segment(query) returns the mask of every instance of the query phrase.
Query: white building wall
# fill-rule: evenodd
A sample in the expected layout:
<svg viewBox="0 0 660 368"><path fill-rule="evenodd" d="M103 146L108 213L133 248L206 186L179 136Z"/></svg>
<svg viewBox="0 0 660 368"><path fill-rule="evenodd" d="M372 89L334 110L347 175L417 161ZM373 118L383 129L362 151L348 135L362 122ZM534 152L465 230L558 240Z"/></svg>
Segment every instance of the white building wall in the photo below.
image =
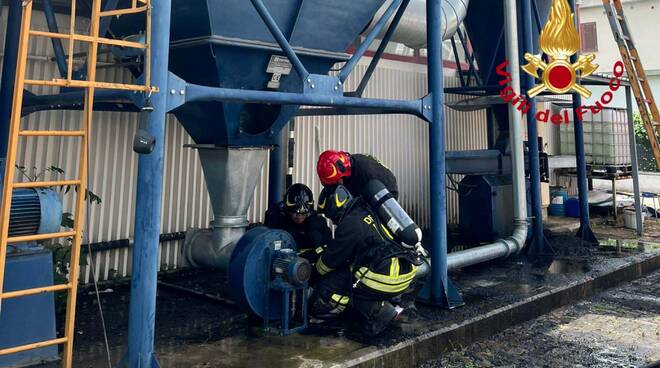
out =
<svg viewBox="0 0 660 368"><path fill-rule="evenodd" d="M315 163L320 149L338 148L357 153L364 152L379 156L393 171L399 179L402 204L422 227L429 221L428 188L428 125L416 117L401 115L296 118L296 139L294 180L310 184L317 196L321 189L315 173ZM89 188L102 198L102 203L88 206L87 223L84 242L102 242L120 239L132 239L137 165L137 156L132 150L132 140L139 116L135 113L97 112L94 117L90 149ZM172 115L167 121L162 229L163 233L183 231L191 227L207 227L213 217L197 153L183 146L194 142ZM67 179L76 175L78 150L75 139L58 137L23 138L19 150L19 164L28 168L29 175L34 175L50 165L64 169ZM417 99L427 94L425 66L386 61L378 69L365 93L365 97L401 99ZM486 147L485 113L481 112L462 113L445 108L446 117L447 149L452 150L482 149ZM89 261L94 262L99 278L103 280L131 275L131 247L93 253ZM32 114L23 119L24 129L72 129L82 122L81 112L48 111ZM53 55L49 39L35 38L30 47L29 77L43 79L57 77L56 65L49 60ZM249 215L251 221L261 221L267 205L267 166L262 172ZM175 268L181 264L181 241L161 243L161 270ZM102 69L99 77L109 81L128 81L128 73L117 69ZM458 218L458 197L448 190L448 220L455 223ZM348 88L354 88L367 67L363 62L346 84ZM34 13L33 29L47 30L42 14ZM73 194L63 194L65 211L73 212ZM90 282L90 266L83 266L82 282ZM446 77L447 86L458 86L458 81L453 77ZM57 92L40 87L31 90L36 93ZM45 179L64 178L46 172ZM58 24L68 24L66 17L60 16ZM446 96L450 101L458 97ZM86 26L81 22L81 31Z"/></svg>
<svg viewBox="0 0 660 368"><path fill-rule="evenodd" d="M658 41L660 37L660 0L622 0L623 5L629 28L643 64L656 99L660 97L660 52L658 52ZM616 61L622 60L605 12L602 0L582 0L579 10L580 23L597 22L597 36L598 48L596 61L600 66L598 72L611 74ZM625 108L625 93L622 88L615 96L615 100L608 106ZM591 87L594 95L591 99L585 100L585 103L593 104L596 98L600 98L601 94L606 91L606 88L598 87ZM638 110L636 104L633 109Z"/></svg>

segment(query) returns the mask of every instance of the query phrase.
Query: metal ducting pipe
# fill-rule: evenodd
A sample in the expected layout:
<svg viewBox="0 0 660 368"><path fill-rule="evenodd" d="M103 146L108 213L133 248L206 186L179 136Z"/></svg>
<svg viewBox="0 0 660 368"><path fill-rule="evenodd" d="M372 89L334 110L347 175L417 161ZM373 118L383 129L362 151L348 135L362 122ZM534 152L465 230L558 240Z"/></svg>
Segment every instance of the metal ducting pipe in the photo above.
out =
<svg viewBox="0 0 660 368"><path fill-rule="evenodd" d="M211 229L190 229L186 234L186 238L184 242L183 253L188 264L194 267L218 268L226 271L232 253L237 241L243 236L249 223L247 213L252 201L257 183L271 147L219 147L198 145L193 147L198 150L213 210L214 218Z"/></svg>
<svg viewBox="0 0 660 368"><path fill-rule="evenodd" d="M415 49L425 48L427 43L426 30L426 0L411 0L391 40L391 41L404 44L408 47ZM451 38L456 32L466 16L469 3L469 0L442 0L442 26L443 40ZM379 19L391 4L393 0L387 0L374 17L375 21ZM376 22L374 21L363 33L364 36L371 30ZM384 29L380 36L382 37L393 19L390 19Z"/></svg>
<svg viewBox="0 0 660 368"><path fill-rule="evenodd" d="M510 142L512 161L512 184L514 203L514 230L511 237L499 240L494 243L466 250L448 254L448 269L451 270L517 254L524 248L527 236L528 226L526 202L526 194L522 129L522 116L513 105L509 104L510 130ZM505 0L505 24L506 52L509 63L508 71L511 75L512 80L510 85L519 96L520 94L520 76L519 72L517 19L516 0Z"/></svg>

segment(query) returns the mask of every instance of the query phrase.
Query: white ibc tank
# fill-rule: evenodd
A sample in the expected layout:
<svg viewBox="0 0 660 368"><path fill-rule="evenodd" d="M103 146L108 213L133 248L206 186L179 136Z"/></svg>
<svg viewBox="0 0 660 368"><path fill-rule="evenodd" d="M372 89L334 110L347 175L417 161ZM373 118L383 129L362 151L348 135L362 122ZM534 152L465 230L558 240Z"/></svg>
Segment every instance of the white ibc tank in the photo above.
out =
<svg viewBox="0 0 660 368"><path fill-rule="evenodd" d="M595 166L629 166L631 162L629 142L627 114L624 109L606 108L597 114L585 113L583 124L586 162ZM572 113L569 109L569 115L572 121L568 124L561 124L559 136L560 142L560 155L575 155L574 125L572 119Z"/></svg>

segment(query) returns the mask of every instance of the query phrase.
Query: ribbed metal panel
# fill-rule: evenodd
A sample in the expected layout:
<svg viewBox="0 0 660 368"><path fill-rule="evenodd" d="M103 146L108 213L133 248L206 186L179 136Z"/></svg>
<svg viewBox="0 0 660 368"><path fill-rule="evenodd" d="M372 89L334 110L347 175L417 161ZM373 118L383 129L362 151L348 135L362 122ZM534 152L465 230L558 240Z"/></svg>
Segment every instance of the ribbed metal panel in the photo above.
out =
<svg viewBox="0 0 660 368"><path fill-rule="evenodd" d="M382 159L398 177L402 204L422 227L429 224L428 125L420 119L404 115L375 115L348 117L309 117L296 119L296 139L294 180L310 184L316 196L321 190L315 171L316 159L320 150L336 148L356 153L370 153ZM84 242L98 242L132 238L137 166L137 156L132 150L132 138L137 126L138 114L100 112L95 114L90 147L90 189L102 198L102 204L89 204ZM198 156L194 150L183 146L193 142L174 117L170 117L166 127L166 141L162 233L184 231L191 227L207 227L213 217ZM23 138L19 151L19 162L29 168L29 175L38 175L45 167L56 166L64 169L65 175L44 172L43 179L75 178L78 168L78 146L75 138L45 137ZM365 93L366 97L410 99L419 98L427 94L425 66L388 62L378 69ZM447 126L447 149L452 150L482 149L486 147L485 113L481 112L461 113L446 108ZM100 279L129 276L131 267L131 248L94 253L88 261L94 265ZM32 114L24 120L24 129L76 129L83 119L80 112L49 111ZM49 61L53 55L50 40L35 38L30 47L29 77L46 79L58 76L55 64ZM255 192L254 202L249 211L249 220L261 222L268 203L267 192L268 167L264 167ZM181 241L162 243L160 258L161 269L175 269L181 262L180 251ZM99 69L101 78L108 81L129 80L129 73L116 69ZM458 196L448 190L448 221L455 223L458 218ZM73 212L73 193L69 192L63 199L64 212ZM35 13L33 28L46 30L46 23L42 16ZM366 68L359 65L353 78L349 79L347 88L356 88L356 76L361 76ZM91 281L91 267L82 268L82 283ZM458 80L447 77L446 86L458 86ZM40 87L32 90L40 93L56 91ZM60 25L68 24L66 17L59 17ZM459 98L448 94L447 100Z"/></svg>

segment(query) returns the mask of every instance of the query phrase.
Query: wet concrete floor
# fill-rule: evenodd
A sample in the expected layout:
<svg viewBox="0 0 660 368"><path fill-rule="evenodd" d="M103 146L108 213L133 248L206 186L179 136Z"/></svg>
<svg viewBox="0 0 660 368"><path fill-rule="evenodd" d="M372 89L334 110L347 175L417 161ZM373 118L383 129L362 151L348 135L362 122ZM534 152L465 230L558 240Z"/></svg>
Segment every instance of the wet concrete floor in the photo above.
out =
<svg viewBox="0 0 660 368"><path fill-rule="evenodd" d="M423 368L506 367L592 367L596 368L639 367L656 362L660 365L660 270L648 276L609 290L569 307L561 309L514 327L466 347L458 347L453 351L443 355L440 359L423 364Z"/></svg>
<svg viewBox="0 0 660 368"><path fill-rule="evenodd" d="M315 329L303 335L284 337L260 334L257 321L229 305L159 286L157 304L155 349L162 367L328 367L376 348L389 346L424 333L464 321L540 293L614 268L651 253L660 252L657 245L637 242L633 248L629 243L616 244L604 243L602 247L583 248L570 233L550 236L557 254L557 258L531 264L523 258L463 269L451 276L461 291L466 305L451 311L420 305L417 312L409 314L405 322L398 323L376 338L367 338L351 331L349 326L340 326L325 330ZM75 367L106 367L108 363L96 299L90 289L79 296L75 349ZM111 364L115 365L126 351L127 335L129 287L125 284L102 287L101 301L108 330ZM219 290L227 289L223 276L213 272L190 271L160 276L165 281L220 296Z"/></svg>

